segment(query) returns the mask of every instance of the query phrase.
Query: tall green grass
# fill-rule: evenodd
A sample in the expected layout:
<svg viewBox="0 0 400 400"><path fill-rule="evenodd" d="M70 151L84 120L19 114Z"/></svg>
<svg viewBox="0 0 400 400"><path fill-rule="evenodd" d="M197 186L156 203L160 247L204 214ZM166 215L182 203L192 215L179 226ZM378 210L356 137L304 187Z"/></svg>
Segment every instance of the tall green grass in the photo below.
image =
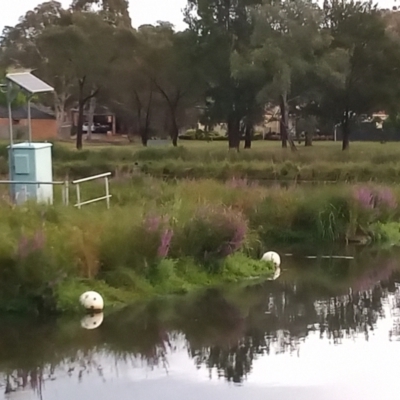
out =
<svg viewBox="0 0 400 400"><path fill-rule="evenodd" d="M0 309L4 311L31 310L37 312L57 312L77 309L77 297L88 288L101 291L109 304L122 304L140 297L158 294L185 292L196 286L272 273L271 266L258 261L263 252L276 243L314 241L344 241L360 236L378 240L397 241L399 236L400 191L398 186L386 187L371 184L351 187L347 185L306 187L302 186L265 188L243 179L233 179L223 183L213 180L188 180L168 182L154 178L137 176L133 178L119 178L111 182L113 196L111 209L107 211L103 202L78 210L72 206L42 206L28 203L17 207L8 202L5 195L0 201ZM92 183L82 188L82 196L89 198L102 193L102 184Z"/></svg>
<svg viewBox="0 0 400 400"><path fill-rule="evenodd" d="M86 146L85 150L79 151L63 143L55 142L53 147L54 165L54 173L57 178L79 178L104 172L110 171L117 176L131 176L140 172L160 177L177 178L206 178L224 180L234 177L239 177L257 180L358 182L372 181L394 183L400 180L400 143L385 144L375 143L352 143L350 152L342 152L338 143L317 143L311 148L300 147L295 153L280 148L279 143L257 142L251 150L243 150L238 153L226 150L226 144L216 143L185 143L178 147L148 148L144 149L135 145L113 146ZM6 144L1 144L0 149L0 175L4 176L8 175L7 152Z"/></svg>

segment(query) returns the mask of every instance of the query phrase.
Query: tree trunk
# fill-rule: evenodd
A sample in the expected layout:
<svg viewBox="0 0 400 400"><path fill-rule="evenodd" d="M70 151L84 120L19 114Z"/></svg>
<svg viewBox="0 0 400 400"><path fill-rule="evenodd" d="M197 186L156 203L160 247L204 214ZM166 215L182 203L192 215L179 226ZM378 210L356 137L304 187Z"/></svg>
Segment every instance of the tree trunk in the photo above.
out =
<svg viewBox="0 0 400 400"><path fill-rule="evenodd" d="M151 114L152 98L153 92L151 89L150 93L149 100L147 105L145 123L141 133L142 142L143 146L147 147L148 137L149 132L150 128L150 120Z"/></svg>
<svg viewBox="0 0 400 400"><path fill-rule="evenodd" d="M83 146L82 138L83 134L84 112L85 106L87 102L98 94L99 89L92 91L91 94L84 98L84 90L86 78L84 77L78 80L79 93L78 96L78 122L76 140L76 149L81 150Z"/></svg>
<svg viewBox="0 0 400 400"><path fill-rule="evenodd" d="M245 130L245 141L244 148L247 149L251 149L252 140L253 136L254 130L252 123L248 122L246 125Z"/></svg>
<svg viewBox="0 0 400 400"><path fill-rule="evenodd" d="M306 132L305 133L305 147L309 147L312 146L312 140L313 136L312 133Z"/></svg>
<svg viewBox="0 0 400 400"><path fill-rule="evenodd" d="M282 148L287 148L287 143L289 142L291 150L293 151L297 151L297 149L292 137L289 134L289 117L287 99L287 94L285 93L280 96L280 110L281 114L280 125L282 144Z"/></svg>
<svg viewBox="0 0 400 400"><path fill-rule="evenodd" d="M76 149L81 150L83 146L82 138L83 136L83 129L82 131L84 120L84 106L85 104L81 98L78 105L78 122L76 140Z"/></svg>
<svg viewBox="0 0 400 400"><path fill-rule="evenodd" d="M350 126L349 121L349 112L350 111L346 110L343 120L342 125L342 132L343 136L342 149L343 151L349 149Z"/></svg>
<svg viewBox="0 0 400 400"><path fill-rule="evenodd" d="M96 98L94 97L93 96L90 100L89 106L88 119L88 128L87 135L86 139L89 141L92 140L92 127L94 123L94 114L96 106Z"/></svg>
<svg viewBox="0 0 400 400"><path fill-rule="evenodd" d="M65 114L65 102L60 98L56 95L55 96L55 106L56 116L57 132L57 136L60 137L62 136L62 126L64 122Z"/></svg>
<svg viewBox="0 0 400 400"><path fill-rule="evenodd" d="M240 146L240 120L234 115L232 115L228 121L228 143L229 149L235 149L239 152Z"/></svg>
<svg viewBox="0 0 400 400"><path fill-rule="evenodd" d="M173 116L170 133L172 141L173 146L176 147L177 147L178 143L179 130L178 125L176 121L175 116Z"/></svg>
<svg viewBox="0 0 400 400"><path fill-rule="evenodd" d="M286 94L284 94L280 96L280 116L281 114L280 121L280 131L282 144L282 148L287 148L288 132L287 133L288 120L287 103Z"/></svg>

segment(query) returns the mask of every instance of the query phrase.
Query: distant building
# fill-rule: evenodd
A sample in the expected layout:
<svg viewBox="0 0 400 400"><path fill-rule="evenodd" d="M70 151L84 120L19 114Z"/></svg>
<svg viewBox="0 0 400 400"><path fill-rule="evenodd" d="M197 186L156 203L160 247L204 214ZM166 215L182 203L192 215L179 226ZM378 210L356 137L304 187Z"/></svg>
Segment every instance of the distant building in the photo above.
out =
<svg viewBox="0 0 400 400"><path fill-rule="evenodd" d="M57 125L55 117L51 110L43 109L39 106L32 104L31 107L31 115L32 137L33 140L45 140L52 139L57 137ZM27 106L21 106L12 109L13 132L15 139L28 139L28 110ZM0 139L8 139L9 135L9 119L7 107L1 106L0 104Z"/></svg>

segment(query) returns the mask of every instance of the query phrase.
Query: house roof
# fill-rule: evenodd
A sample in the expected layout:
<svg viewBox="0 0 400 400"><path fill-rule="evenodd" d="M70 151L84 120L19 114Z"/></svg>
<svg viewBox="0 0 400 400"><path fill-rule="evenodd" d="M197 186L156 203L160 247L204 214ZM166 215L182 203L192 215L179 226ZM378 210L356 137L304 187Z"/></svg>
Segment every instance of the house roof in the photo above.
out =
<svg viewBox="0 0 400 400"><path fill-rule="evenodd" d="M31 108L31 119L55 119L55 117L51 111L46 111L41 109L32 103ZM28 115L28 109L27 105L19 107L14 107L12 110L12 118L18 120L23 119L27 119ZM1 106L0 104L0 118L8 119L8 111L7 107Z"/></svg>

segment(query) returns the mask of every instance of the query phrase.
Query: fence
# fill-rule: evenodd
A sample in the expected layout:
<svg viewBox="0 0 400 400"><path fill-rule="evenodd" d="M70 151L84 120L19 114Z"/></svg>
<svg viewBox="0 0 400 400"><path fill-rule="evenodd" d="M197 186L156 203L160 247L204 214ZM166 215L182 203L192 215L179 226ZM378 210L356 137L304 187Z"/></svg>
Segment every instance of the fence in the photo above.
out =
<svg viewBox="0 0 400 400"><path fill-rule="evenodd" d="M111 172L101 174L97 175L72 181L72 182L76 187L76 192L77 202L74 206L80 209L84 205L85 205L100 201L105 200L107 205L107 209L111 208L110 207L110 200L112 196L109 189L109 177L111 176ZM16 184L24 186L21 192L16 193L15 200L16 203L21 203L27 200L29 196L26 187L28 185L58 185L63 186L62 196L63 200L63 204L67 206L69 205L69 181L54 181L50 182L38 181L22 181L0 180L0 185L3 184L11 185ZM105 184L105 191L107 193L103 196L85 201L81 202L81 195L80 184L98 179L102 179L100 178L104 178Z"/></svg>
<svg viewBox="0 0 400 400"><path fill-rule="evenodd" d="M5 184L10 185L14 184L23 185L22 191L15 194L15 201L17 204L25 201L29 198L28 193L26 186L31 185L38 185L36 186L45 185L62 185L64 186L62 194L63 198L63 204L68 206L69 202L69 185L68 181L54 181L50 182L40 181L18 181L4 180L0 180L0 184Z"/></svg>
<svg viewBox="0 0 400 400"><path fill-rule="evenodd" d="M80 209L84 204L85 205L100 201L105 200L107 205L108 210L110 207L110 199L112 196L109 192L109 177L111 174L111 172L101 174L77 180L71 182L76 185L76 189L77 203L74 205ZM81 197L80 184L86 182L98 179L102 179L100 178L104 178L106 195L93 199L81 202Z"/></svg>

